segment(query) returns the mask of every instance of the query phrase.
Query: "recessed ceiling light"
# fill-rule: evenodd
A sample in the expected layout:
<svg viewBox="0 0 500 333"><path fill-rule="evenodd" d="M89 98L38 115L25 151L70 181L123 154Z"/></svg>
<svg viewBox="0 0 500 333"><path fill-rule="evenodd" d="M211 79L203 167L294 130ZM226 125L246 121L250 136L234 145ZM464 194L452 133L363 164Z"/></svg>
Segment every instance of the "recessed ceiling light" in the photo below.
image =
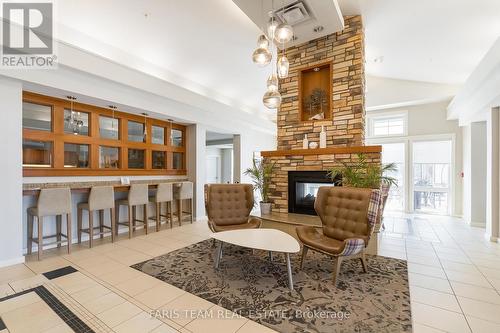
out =
<svg viewBox="0 0 500 333"><path fill-rule="evenodd" d="M109 105L107 106L111 109L117 109L117 106L113 105Z"/></svg>
<svg viewBox="0 0 500 333"><path fill-rule="evenodd" d="M376 63L382 63L384 60L384 56L379 56L375 58L374 58L373 62Z"/></svg>
<svg viewBox="0 0 500 333"><path fill-rule="evenodd" d="M324 29L324 27L320 25L321 26L317 26L313 28L314 32L318 32L316 33L323 31Z"/></svg>
<svg viewBox="0 0 500 333"><path fill-rule="evenodd" d="M295 35L293 36L292 37L292 41L294 41L298 39L299 38Z"/></svg>

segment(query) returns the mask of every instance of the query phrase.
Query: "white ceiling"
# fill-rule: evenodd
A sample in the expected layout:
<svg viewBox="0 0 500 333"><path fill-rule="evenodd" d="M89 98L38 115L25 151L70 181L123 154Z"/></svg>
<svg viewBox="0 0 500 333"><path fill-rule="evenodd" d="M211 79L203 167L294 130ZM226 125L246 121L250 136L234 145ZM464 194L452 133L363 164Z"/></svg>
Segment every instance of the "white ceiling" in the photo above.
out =
<svg viewBox="0 0 500 333"><path fill-rule="evenodd" d="M258 27L230 0L150 0L134 1L112 0L91 1L85 0L58 0L57 4L58 36L61 40L124 65L170 81L181 86L240 109L272 113L264 109L261 100L270 68L259 68L252 63L251 58L259 32ZM367 71L369 75L407 80L462 84L500 34L500 0L338 0L344 15L363 13L366 30ZM383 62L373 62L377 57L383 57Z"/></svg>
<svg viewBox="0 0 500 333"><path fill-rule="evenodd" d="M500 0L338 0L344 15L361 13L364 19L366 38L366 67L368 75L408 80L458 84L464 82L500 35ZM373 60L383 56L383 62L378 63Z"/></svg>

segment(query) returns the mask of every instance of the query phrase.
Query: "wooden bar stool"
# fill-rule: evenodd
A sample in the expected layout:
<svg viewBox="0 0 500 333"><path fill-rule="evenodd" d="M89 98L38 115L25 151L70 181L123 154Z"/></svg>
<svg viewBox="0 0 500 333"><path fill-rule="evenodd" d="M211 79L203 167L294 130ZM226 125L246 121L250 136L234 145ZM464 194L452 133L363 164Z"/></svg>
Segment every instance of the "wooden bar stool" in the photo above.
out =
<svg viewBox="0 0 500 333"><path fill-rule="evenodd" d="M82 233L87 233L89 236L89 248L91 248L93 243L94 229L99 229L98 236L99 234L102 239L104 234L104 229L111 230L111 239L114 243L115 232L114 211L115 206L114 195L114 190L112 186L96 186L91 188L90 194L87 202L79 203L77 207L78 213L77 219L78 227L78 243L81 243L81 239ZM83 228L82 223L83 210L87 210L89 215L88 224L88 228ZM104 225L104 213L108 208L110 212L110 226ZM99 212L99 227L94 227L93 219L95 210Z"/></svg>
<svg viewBox="0 0 500 333"><path fill-rule="evenodd" d="M56 242L45 244L46 245L56 244L60 248L62 241L62 237L65 237L67 242L67 249L68 255L71 251L71 213L72 209L71 200L71 193L69 188L54 188L52 189L42 189L39 195L36 207L30 207L27 211L27 230L28 234L27 245L27 251L28 255L32 253L32 243L35 242L38 246L38 260L41 259L43 252L43 239L56 237ZM56 234L53 235L43 236L43 227L44 217L48 216L56 216ZM62 217L64 214L66 217L67 230L66 234L62 234ZM38 233L37 238L33 238L33 231L36 216L38 224L37 233Z"/></svg>
<svg viewBox="0 0 500 333"><path fill-rule="evenodd" d="M172 228L173 216L173 210L172 206L173 196L173 188L172 183L158 183L157 190L155 196L150 197L150 202L154 203L156 208L156 216L149 218L156 221L156 231L159 231L161 227L161 218L165 216L167 223L170 219L170 228ZM161 214L161 208L163 203L165 203L165 214Z"/></svg>
<svg viewBox="0 0 500 333"><path fill-rule="evenodd" d="M133 232L136 228L136 222L140 222L143 223L146 234L148 233L148 207L149 201L148 188L148 184L132 184L129 190L127 199L117 200L115 206L116 214L116 225L115 229L116 235L118 232L118 226L123 225L128 226L129 230L129 238L131 238ZM120 222L120 218L119 214L120 206L128 206L128 222ZM143 220L137 219L136 214L136 206L143 206Z"/></svg>
<svg viewBox="0 0 500 333"><path fill-rule="evenodd" d="M183 212L183 206L182 204L183 200L190 200L190 209L191 223L193 223L193 182L181 182L176 186L176 190L174 193L174 198L177 202L177 211L179 226L182 224Z"/></svg>

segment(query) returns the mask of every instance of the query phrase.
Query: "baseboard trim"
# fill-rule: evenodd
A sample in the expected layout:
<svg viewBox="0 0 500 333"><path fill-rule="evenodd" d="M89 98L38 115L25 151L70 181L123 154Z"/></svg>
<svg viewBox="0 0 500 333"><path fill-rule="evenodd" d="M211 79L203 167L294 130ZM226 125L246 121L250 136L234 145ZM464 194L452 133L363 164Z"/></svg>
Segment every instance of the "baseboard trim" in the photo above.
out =
<svg viewBox="0 0 500 333"><path fill-rule="evenodd" d="M0 261L0 268L14 265L19 264L21 264L25 262L25 257L23 256L20 257L11 259Z"/></svg>

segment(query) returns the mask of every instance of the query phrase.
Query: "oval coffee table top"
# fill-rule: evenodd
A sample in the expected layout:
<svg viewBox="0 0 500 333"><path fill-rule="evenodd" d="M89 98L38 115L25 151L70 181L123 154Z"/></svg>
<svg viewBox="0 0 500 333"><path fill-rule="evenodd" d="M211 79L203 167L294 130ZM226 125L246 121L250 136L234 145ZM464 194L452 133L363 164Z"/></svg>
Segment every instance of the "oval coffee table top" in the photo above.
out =
<svg viewBox="0 0 500 333"><path fill-rule="evenodd" d="M300 251L300 246L297 240L288 234L279 230L273 229L259 228L261 229L246 229L226 231L214 233L210 236L213 238L220 241L244 247L261 250L288 253L296 253Z"/></svg>

